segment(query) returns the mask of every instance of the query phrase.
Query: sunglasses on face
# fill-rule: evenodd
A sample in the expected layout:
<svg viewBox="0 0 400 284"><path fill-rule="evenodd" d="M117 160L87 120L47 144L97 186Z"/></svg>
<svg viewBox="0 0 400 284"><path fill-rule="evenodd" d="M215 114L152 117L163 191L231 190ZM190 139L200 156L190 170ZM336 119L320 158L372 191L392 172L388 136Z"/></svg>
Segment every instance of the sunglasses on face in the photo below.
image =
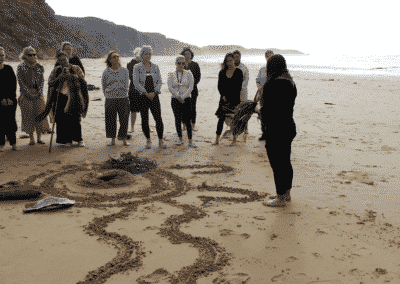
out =
<svg viewBox="0 0 400 284"><path fill-rule="evenodd" d="M177 65L185 65L185 62L177 62Z"/></svg>
<svg viewBox="0 0 400 284"><path fill-rule="evenodd" d="M112 56L111 58L119 58L119 55L114 55L116 56Z"/></svg>
<svg viewBox="0 0 400 284"><path fill-rule="evenodd" d="M36 53L32 54L27 54L28 57L32 57L36 56Z"/></svg>

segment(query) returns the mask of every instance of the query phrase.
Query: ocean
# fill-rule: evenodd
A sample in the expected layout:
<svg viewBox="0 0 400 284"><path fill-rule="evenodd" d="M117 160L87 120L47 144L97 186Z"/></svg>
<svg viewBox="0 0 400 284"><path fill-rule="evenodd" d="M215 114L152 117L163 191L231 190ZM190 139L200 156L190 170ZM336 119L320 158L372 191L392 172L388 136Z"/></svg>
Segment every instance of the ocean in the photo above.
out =
<svg viewBox="0 0 400 284"><path fill-rule="evenodd" d="M284 55L290 71L303 71L317 73L333 74L369 76L400 76L400 55L364 56L350 56L314 55ZM259 64L260 67L266 63L264 55L242 55L241 61L245 64ZM224 58L224 55L219 55L205 56L199 55L194 59L203 62L222 62Z"/></svg>

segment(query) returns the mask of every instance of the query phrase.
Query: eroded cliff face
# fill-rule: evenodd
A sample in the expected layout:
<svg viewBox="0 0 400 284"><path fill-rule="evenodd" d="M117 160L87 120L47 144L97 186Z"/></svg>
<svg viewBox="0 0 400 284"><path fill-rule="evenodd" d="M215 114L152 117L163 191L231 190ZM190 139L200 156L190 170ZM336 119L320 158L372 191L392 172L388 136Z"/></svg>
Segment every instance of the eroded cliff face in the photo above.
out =
<svg viewBox="0 0 400 284"><path fill-rule="evenodd" d="M0 1L0 21L1 25L0 32L0 45L6 48L8 59L16 59L24 47L31 45L39 52L42 57L45 57L47 52L51 51L60 40L58 35L60 26L58 22L55 18L55 11L43 0L16 0L12 1L6 0Z"/></svg>
<svg viewBox="0 0 400 284"><path fill-rule="evenodd" d="M17 60L24 47L31 46L35 48L40 59L52 58L60 47L61 42L68 41L74 45L76 53L79 57L94 58L98 58L103 56L113 49L119 52L124 56L132 56L133 50L138 46L147 45L151 45L154 50L154 55L174 55L180 52L184 46L189 45L176 40L167 38L163 35L154 33L143 33L129 27L117 25L108 21L97 18L91 17L80 18L76 17L67 17L56 15L53 9L47 4L45 0L2 0L0 3L0 45L6 48L7 60Z"/></svg>
<svg viewBox="0 0 400 284"><path fill-rule="evenodd" d="M240 46L213 45L200 48L196 46L181 42L158 33L140 32L133 28L119 25L108 21L93 17L80 18L76 17L67 17L55 14L54 10L43 0L0 0L0 45L6 49L7 60L17 60L24 47L31 46L36 49L39 59L53 58L63 41L68 41L72 43L78 56L82 58L97 58L105 56L111 50L115 50L124 56L132 56L135 48L139 46L148 45L152 46L154 55L178 55L185 46L190 46L195 54L227 53L237 49L244 53L265 53L263 49L246 49ZM275 53L302 53L295 51L286 52L282 50L273 49Z"/></svg>

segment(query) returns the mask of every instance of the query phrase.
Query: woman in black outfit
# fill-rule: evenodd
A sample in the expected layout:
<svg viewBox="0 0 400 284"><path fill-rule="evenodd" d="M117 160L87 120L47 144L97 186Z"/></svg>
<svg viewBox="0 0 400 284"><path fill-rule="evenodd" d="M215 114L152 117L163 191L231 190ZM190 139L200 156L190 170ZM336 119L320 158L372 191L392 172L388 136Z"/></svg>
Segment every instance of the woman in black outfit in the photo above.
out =
<svg viewBox="0 0 400 284"><path fill-rule="evenodd" d="M1 120L0 129L0 152L2 152L4 148L5 144L5 138L6 136L13 150L18 150L16 143L16 132L18 128L17 126L16 117L17 100L16 97L17 83L17 79L15 74L11 66L4 64L5 58L5 51L3 47L0 47L0 84L2 89L0 93L0 122Z"/></svg>
<svg viewBox="0 0 400 284"><path fill-rule="evenodd" d="M191 121L192 131L198 131L195 127L196 121L196 107L198 94L198 90L197 85L200 81L201 77L201 71L199 66L197 62L192 61L194 54L192 50L188 47L183 49L184 50L180 53L185 57L185 64L184 69L186 70L190 70L194 78L194 84L193 89L191 93ZM182 130L185 130L185 126L184 129Z"/></svg>
<svg viewBox="0 0 400 284"><path fill-rule="evenodd" d="M296 135L296 126L293 117L293 110L297 93L296 86L287 68L286 61L282 55L277 54L269 58L267 64L267 79L264 85L261 100L262 107L260 111L261 112L263 128L263 136L267 137L265 146L271 167L273 169L277 195L278 198L262 203L267 206L285 206L287 202L291 200L290 191L292 187L293 173L293 169L291 163L291 144Z"/></svg>
<svg viewBox="0 0 400 284"><path fill-rule="evenodd" d="M222 133L224 121L228 118L233 116L233 112L236 107L240 104L240 92L242 87L243 75L242 71L238 68L235 67L233 55L232 53L227 53L224 59L223 65L223 69L219 72L218 81L218 90L221 96L218 109L215 114L219 119L216 134L216 141L211 145L218 145L221 133ZM234 135L232 143L229 145L233 147L236 143L236 138Z"/></svg>
<svg viewBox="0 0 400 284"><path fill-rule="evenodd" d="M83 73L84 75L85 73L85 71L83 65L81 61L77 55L73 54L73 48L70 42L64 42L60 45L62 45L62 49L61 50L67 54L68 58L67 58L69 63L73 65L75 65L79 67ZM56 67L60 65L58 61L56 61L55 66Z"/></svg>
<svg viewBox="0 0 400 284"><path fill-rule="evenodd" d="M140 104L141 104L139 91L136 89L133 83L133 69L136 64L140 63L140 53L141 49L142 48L138 47L134 50L134 55L135 57L127 64L127 68L129 72L130 83L129 88L129 98L131 117L131 129L128 133L133 133L134 131L134 127L136 120L138 111L139 113L140 111Z"/></svg>

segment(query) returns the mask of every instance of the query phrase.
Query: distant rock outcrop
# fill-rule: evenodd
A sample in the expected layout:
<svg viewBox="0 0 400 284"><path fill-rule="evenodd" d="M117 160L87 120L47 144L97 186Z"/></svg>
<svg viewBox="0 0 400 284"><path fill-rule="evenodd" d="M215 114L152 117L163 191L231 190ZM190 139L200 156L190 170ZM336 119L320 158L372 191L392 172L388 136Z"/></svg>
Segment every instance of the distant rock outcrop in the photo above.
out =
<svg viewBox="0 0 400 284"><path fill-rule="evenodd" d="M210 45L202 48L175 40L158 33L150 33L137 31L136 29L120 25L94 17L68 17L56 15L53 9L43 0L1 0L0 5L0 45L6 48L7 60L18 60L18 56L24 47L31 45L35 48L40 59L53 58L56 50L60 48L60 42L69 41L76 47L75 53L82 58L97 58L105 56L112 49L116 50L123 56L132 56L134 48L145 45L150 45L153 49L153 55L178 55L185 46L190 46L195 54L214 54L231 52L236 49L244 53L252 53L257 54L264 53L265 49L247 49L241 46L227 45ZM302 53L297 51L272 49L276 53Z"/></svg>

